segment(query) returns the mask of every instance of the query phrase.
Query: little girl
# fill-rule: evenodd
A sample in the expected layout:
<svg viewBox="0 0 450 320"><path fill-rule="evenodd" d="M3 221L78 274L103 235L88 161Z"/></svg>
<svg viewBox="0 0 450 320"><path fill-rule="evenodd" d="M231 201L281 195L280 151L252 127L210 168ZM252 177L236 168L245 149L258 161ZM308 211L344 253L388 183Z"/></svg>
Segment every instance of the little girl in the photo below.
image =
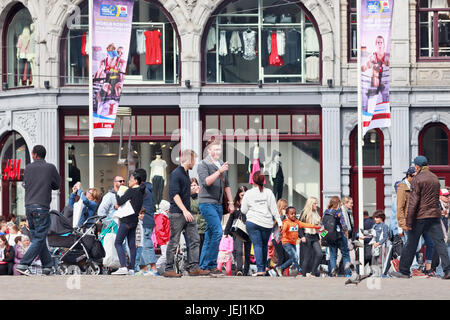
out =
<svg viewBox="0 0 450 320"><path fill-rule="evenodd" d="M232 274L232 264L234 263L233 254L233 238L229 236L223 236L219 245L219 251L217 261L217 268L220 272L221 271L224 263L226 264L226 272L227 276L231 276Z"/></svg>

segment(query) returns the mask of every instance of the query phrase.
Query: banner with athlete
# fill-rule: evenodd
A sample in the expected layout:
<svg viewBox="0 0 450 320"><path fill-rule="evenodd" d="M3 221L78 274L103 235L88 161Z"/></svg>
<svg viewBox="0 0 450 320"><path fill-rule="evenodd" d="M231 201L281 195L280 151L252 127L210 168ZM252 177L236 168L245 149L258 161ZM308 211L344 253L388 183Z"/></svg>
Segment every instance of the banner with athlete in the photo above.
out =
<svg viewBox="0 0 450 320"><path fill-rule="evenodd" d="M394 3L394 0L362 0L361 5L360 27L361 43L361 81L362 107L363 137L368 130L375 128L388 127L391 125L391 118L389 96L389 83L390 75L389 71L392 16Z"/></svg>
<svg viewBox="0 0 450 320"><path fill-rule="evenodd" d="M132 26L133 6L134 0L93 0L93 24L92 47L93 93L93 115L94 137L111 137L116 117L118 107L123 86L124 76L126 72Z"/></svg>

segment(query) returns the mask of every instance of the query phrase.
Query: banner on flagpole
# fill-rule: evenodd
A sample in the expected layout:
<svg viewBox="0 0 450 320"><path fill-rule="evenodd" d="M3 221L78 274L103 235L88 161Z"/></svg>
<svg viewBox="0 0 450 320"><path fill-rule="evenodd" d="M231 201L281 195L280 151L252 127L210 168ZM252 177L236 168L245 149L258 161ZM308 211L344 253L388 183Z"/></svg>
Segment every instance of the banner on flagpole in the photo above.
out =
<svg viewBox="0 0 450 320"><path fill-rule="evenodd" d="M93 91L93 137L110 137L113 130L123 85L127 64L132 26L133 6L134 0L94 0L93 5L93 33L92 37Z"/></svg>
<svg viewBox="0 0 450 320"><path fill-rule="evenodd" d="M389 73L392 16L394 0L362 0L361 5L360 27L361 59L361 82L362 108L363 137L368 130L375 128L390 127L391 123L389 88L390 71Z"/></svg>

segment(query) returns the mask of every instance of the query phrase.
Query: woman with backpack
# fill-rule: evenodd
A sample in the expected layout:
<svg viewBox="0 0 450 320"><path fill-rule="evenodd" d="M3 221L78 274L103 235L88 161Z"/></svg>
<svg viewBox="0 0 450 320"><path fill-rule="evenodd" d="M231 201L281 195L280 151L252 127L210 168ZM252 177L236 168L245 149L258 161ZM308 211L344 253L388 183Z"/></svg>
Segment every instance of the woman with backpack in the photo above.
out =
<svg viewBox="0 0 450 320"><path fill-rule="evenodd" d="M334 196L329 200L328 208L324 213L322 220L324 228L328 231L327 235L323 238L324 242L324 245L328 247L330 255L329 276L337 276L337 267L336 263L337 257L337 250L340 249L343 260L344 266L350 263L350 259L347 241L348 235L348 231L341 208L341 202L339 197ZM351 273L349 269L346 269L346 276L350 277Z"/></svg>

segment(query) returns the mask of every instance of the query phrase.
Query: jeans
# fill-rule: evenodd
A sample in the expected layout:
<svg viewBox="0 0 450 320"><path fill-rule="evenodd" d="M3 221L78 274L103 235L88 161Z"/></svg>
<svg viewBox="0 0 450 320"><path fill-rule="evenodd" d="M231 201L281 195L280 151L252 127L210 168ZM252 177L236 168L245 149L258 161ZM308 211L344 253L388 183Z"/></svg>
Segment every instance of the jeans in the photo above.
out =
<svg viewBox="0 0 450 320"><path fill-rule="evenodd" d="M140 264L139 262L141 258L143 247L139 246L138 248L137 246L136 253L136 261L134 266L134 270L135 272L139 272L140 270Z"/></svg>
<svg viewBox="0 0 450 320"><path fill-rule="evenodd" d="M142 254L140 255L140 259L138 259L139 263L139 265L144 266L146 266L150 264L155 264L157 260L154 249L154 247L152 239L153 229L151 228L146 228L144 227L143 241Z"/></svg>
<svg viewBox="0 0 450 320"><path fill-rule="evenodd" d="M304 260L302 262L302 269L304 274L309 273L316 275L318 275L318 269L320 262L322 258L322 250L320 244L320 239L318 235L306 235L306 239L305 248Z"/></svg>
<svg viewBox="0 0 450 320"><path fill-rule="evenodd" d="M288 253L289 257L289 259L281 265L279 267L283 270L289 267L290 267L291 264L294 263L295 267L299 272L300 270L296 249L296 246L292 244L288 243L284 244L283 245L283 249Z"/></svg>
<svg viewBox="0 0 450 320"><path fill-rule="evenodd" d="M339 238L333 245L331 244L329 245L330 255L330 273L335 267L336 269L337 252L338 248L340 250L342 255L344 266L348 263L350 263L350 258L348 248L348 244L347 239L343 233L342 231ZM346 269L346 275L350 275L351 273L349 269Z"/></svg>
<svg viewBox="0 0 450 320"><path fill-rule="evenodd" d="M410 267L413 261L418 243L421 236L426 231L430 236L434 244L434 248L440 256L443 270L445 273L450 271L450 264L449 255L447 249L447 245L444 241L444 236L441 225L440 218L427 218L417 220L413 223L412 228L408 233L408 240L405 247L403 249L399 265L399 270L402 274L409 275L410 273Z"/></svg>
<svg viewBox="0 0 450 320"><path fill-rule="evenodd" d="M272 229L270 228L265 228L255 224L247 220L246 224L246 228L254 248L254 252L257 268L257 272L265 272L267 262L268 248L268 243Z"/></svg>
<svg viewBox="0 0 450 320"><path fill-rule="evenodd" d="M199 246L200 238L198 234L197 225L195 220L191 222L187 222L183 214L181 213L169 213L170 227L170 238L167 246L166 255L166 271L174 271L174 260L176 251L178 246L180 242L180 237L183 230L185 231L186 244L189 248L188 263L187 271L193 271L198 269L199 250Z"/></svg>
<svg viewBox="0 0 450 320"><path fill-rule="evenodd" d="M206 229L204 242L200 257L200 268L204 270L209 270L213 269L217 267L217 262L218 250L219 246L222 236L222 227L221 223L223 211L221 204L216 204L201 203L199 206L200 211L206 221Z"/></svg>
<svg viewBox="0 0 450 320"><path fill-rule="evenodd" d="M128 268L134 270L135 263L136 259L136 230L137 224L132 224L120 223L119 229L118 229L115 242L115 247L118 254L119 259L121 267L127 267L126 262L126 256L123 244L126 237L127 239L129 251L129 264Z"/></svg>
<svg viewBox="0 0 450 320"><path fill-rule="evenodd" d="M431 264L433 258L434 244L432 240L430 235L426 232L423 233L423 239L424 237L426 247L425 254L425 263L430 264Z"/></svg>
<svg viewBox="0 0 450 320"><path fill-rule="evenodd" d="M18 265L18 269L25 269L29 267L38 255L41 261L43 268L51 268L53 265L53 261L49 252L46 241L51 222L50 218L49 209L43 207L39 205L30 205L26 207L26 214L31 234L32 243Z"/></svg>
<svg viewBox="0 0 450 320"><path fill-rule="evenodd" d="M442 261L441 261L438 266L436 270L436 274L441 277L444 276L444 273L442 265ZM450 245L448 242L447 244L447 250L449 257L450 255Z"/></svg>

